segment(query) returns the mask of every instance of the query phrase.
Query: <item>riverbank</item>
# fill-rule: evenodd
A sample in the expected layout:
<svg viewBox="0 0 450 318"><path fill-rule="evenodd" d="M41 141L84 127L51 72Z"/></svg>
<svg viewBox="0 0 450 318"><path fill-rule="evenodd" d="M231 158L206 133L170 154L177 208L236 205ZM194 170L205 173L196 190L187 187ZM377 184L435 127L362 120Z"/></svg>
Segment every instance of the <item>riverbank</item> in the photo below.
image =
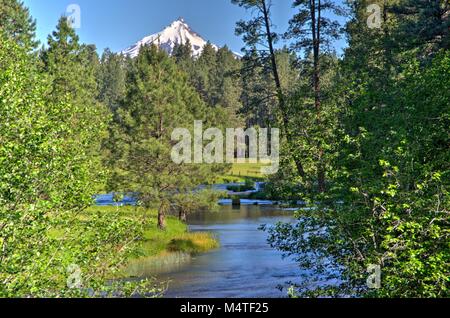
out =
<svg viewBox="0 0 450 318"><path fill-rule="evenodd" d="M120 218L137 220L142 222L143 226L142 233L142 237L137 238L130 246L134 251L132 255L126 260L122 275L125 276L137 276L136 273L130 273L129 268L135 263L145 259L146 262L153 262L156 264L166 263L173 259L179 259L178 255L190 256L209 251L218 248L220 244L216 237L212 234L208 232L189 232L188 226L173 216L166 216L167 228L163 232L157 228L157 214L156 210L148 210L133 206L94 206L85 211L82 216L89 219L89 214L94 212L109 213L114 213L118 214Z"/></svg>
<svg viewBox="0 0 450 318"><path fill-rule="evenodd" d="M171 298L209 298L213 297L224 298L277 298L288 297L287 289L294 283L301 283L301 274L306 274L299 269L297 263L290 258L284 258L283 253L271 248L267 241L268 233L261 230L261 224L270 227L280 222L286 223L295 222L294 214L277 206L256 205L243 205L236 207L226 205L220 207L218 212L203 211L191 214L189 218L189 225L192 231L212 232L219 238L221 247L209 253L200 254L187 261L180 256L179 265L171 268L164 267L162 272L157 275L158 280L169 282L164 297ZM140 264L136 269L145 274L144 277L153 277L153 268L147 271L146 264Z"/></svg>

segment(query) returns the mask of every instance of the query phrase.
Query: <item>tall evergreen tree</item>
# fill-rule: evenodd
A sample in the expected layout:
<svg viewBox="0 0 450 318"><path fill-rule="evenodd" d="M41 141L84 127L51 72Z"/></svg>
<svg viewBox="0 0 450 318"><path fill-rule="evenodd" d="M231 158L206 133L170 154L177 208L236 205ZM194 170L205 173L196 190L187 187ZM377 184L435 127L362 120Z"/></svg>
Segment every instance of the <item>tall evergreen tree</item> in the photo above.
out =
<svg viewBox="0 0 450 318"><path fill-rule="evenodd" d="M313 66L311 74L314 97L314 104L316 115L316 125L322 127L322 108L321 79L322 71L320 62L322 53L329 51L333 40L337 40L340 35L340 26L338 22L327 17L326 14L330 12L336 15L343 15L343 8L332 1L328 0L295 0L293 4L294 8L298 9L298 13L290 20L290 27L285 37L294 40L293 48L298 51L305 51L307 56L312 53L312 62ZM317 173L318 191L323 193L326 189L326 163L324 162L325 152L324 145L318 145L316 158L317 162Z"/></svg>
<svg viewBox="0 0 450 318"><path fill-rule="evenodd" d="M245 56L242 61L241 73L243 89L242 90L242 96L243 108L240 110L245 117L249 126L257 125L261 127L273 127L277 122L277 97L274 93L275 89L270 69L263 66L253 52L253 56ZM298 71L294 66L295 61L294 56L286 49L276 51L277 64L279 65L280 83L286 95L290 95L294 92L297 85L298 77Z"/></svg>
<svg viewBox="0 0 450 318"><path fill-rule="evenodd" d="M97 79L99 90L99 100L104 104L112 111L116 111L125 95L126 85L126 79L127 65L129 64L122 55L113 53L107 48L102 55Z"/></svg>
<svg viewBox="0 0 450 318"><path fill-rule="evenodd" d="M216 67L214 71L215 76L214 85L214 90L216 91L215 104L219 105L227 109L232 114L237 114L242 107L241 99L242 91L242 82L240 76L241 63L240 62L229 49L228 47L224 46L218 50L216 57Z"/></svg>
<svg viewBox="0 0 450 318"><path fill-rule="evenodd" d="M385 10L398 17L399 24L399 28L395 35L394 43L398 46L400 50L418 50L417 54L422 54L426 55L436 51L440 48L444 48L448 49L450 47L449 38L450 21L449 17L450 13L450 6L448 1L444 0L436 0L432 1L420 0L405 0L392 3L384 2Z"/></svg>
<svg viewBox="0 0 450 318"><path fill-rule="evenodd" d="M205 46L201 54L198 58L196 62L193 70L193 74L191 74L192 81L194 86L200 95L207 104L212 106L216 105L215 102L213 91L214 84L213 79L215 75L213 72L216 70L216 62L217 64L216 52L213 46L208 42Z"/></svg>
<svg viewBox="0 0 450 318"><path fill-rule="evenodd" d="M187 40L186 43L182 44L175 44L172 54L172 55L175 59L177 64L186 72L190 72L193 65L192 66L194 59L192 55L193 54L191 44L189 40Z"/></svg>
<svg viewBox="0 0 450 318"><path fill-rule="evenodd" d="M277 34L273 32L273 28L271 8L271 1L265 0L232 0L232 3L249 10L253 10L255 14L252 18L247 21L242 20L237 23L236 34L243 36L246 46L243 50L248 58L252 58L256 59L255 63L261 65L265 70L269 70L273 81L273 92L267 97L275 96L277 100L277 116L281 125L285 140L292 158L295 164L298 173L305 182L307 178L303 163L291 143L292 137L292 133L289 128L289 122L290 118L286 101L286 94L283 89L280 77L279 65L277 61L275 44L278 38Z"/></svg>
<svg viewBox="0 0 450 318"><path fill-rule="evenodd" d="M146 207L156 207L158 211L158 227L163 230L166 226L165 215L173 204L175 194L190 193L200 184L214 177L216 171L222 171L220 166L212 165L178 164L171 160L171 152L174 145L171 135L175 128L185 128L192 132L194 120L202 120L206 126L220 123L222 119L216 111L209 109L192 87L186 75L177 66L172 58L153 45L142 48L138 57L134 60L127 78L126 95L122 105L117 111L110 132L110 148L114 158L111 162L113 173L111 180L111 187L113 191L134 193L140 203Z"/></svg>
<svg viewBox="0 0 450 318"><path fill-rule="evenodd" d="M16 0L0 0L0 30L7 36L11 38L27 50L31 50L36 49L39 43L35 40L36 24L30 15L29 9L25 7L22 1Z"/></svg>
<svg viewBox="0 0 450 318"><path fill-rule="evenodd" d="M176 45L172 55L179 67L189 75L190 81L207 104L212 107L219 107L227 113L229 118L228 121L230 127L236 126L240 125L242 120L239 118L238 113L242 107L241 97L242 85L240 74L241 63L230 50L227 46L220 48L217 52L211 43L207 43L199 57L192 57L191 43L187 42L188 43Z"/></svg>
<svg viewBox="0 0 450 318"><path fill-rule="evenodd" d="M244 56L242 60L241 77L243 86L241 99L243 104L243 106L240 112L245 116L247 126L272 127L277 120L277 111L275 106L277 102L276 97L273 93L274 89L270 71L265 68L259 63L257 63L257 58L254 56Z"/></svg>

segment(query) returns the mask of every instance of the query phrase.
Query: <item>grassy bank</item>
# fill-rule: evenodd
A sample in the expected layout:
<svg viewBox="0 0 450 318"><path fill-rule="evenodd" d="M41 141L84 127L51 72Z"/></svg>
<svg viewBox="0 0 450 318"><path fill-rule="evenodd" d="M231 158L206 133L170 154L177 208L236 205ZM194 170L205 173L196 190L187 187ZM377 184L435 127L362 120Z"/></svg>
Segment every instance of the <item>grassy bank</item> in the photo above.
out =
<svg viewBox="0 0 450 318"><path fill-rule="evenodd" d="M257 163L256 164L252 163L245 163L243 164L233 164L230 170L225 174L218 178L217 183L232 183L243 182L247 179L260 180L264 179L265 176L261 173L261 168L268 165L267 164Z"/></svg>
<svg viewBox="0 0 450 318"><path fill-rule="evenodd" d="M170 259L175 254L196 254L208 251L219 247L219 243L212 233L204 232L188 232L188 226L173 216L167 216L166 220L167 226L166 231L158 230L156 221L157 213L155 210L149 210L129 206L119 207L110 207L92 207L83 214L83 218L88 218L90 212L99 211L103 213L119 213L121 218L131 218L137 220L141 220L143 225L143 236L136 240L135 245L137 252L131 256L128 262L130 263L140 259L146 259L147 261L152 259L156 262L161 262L161 259Z"/></svg>

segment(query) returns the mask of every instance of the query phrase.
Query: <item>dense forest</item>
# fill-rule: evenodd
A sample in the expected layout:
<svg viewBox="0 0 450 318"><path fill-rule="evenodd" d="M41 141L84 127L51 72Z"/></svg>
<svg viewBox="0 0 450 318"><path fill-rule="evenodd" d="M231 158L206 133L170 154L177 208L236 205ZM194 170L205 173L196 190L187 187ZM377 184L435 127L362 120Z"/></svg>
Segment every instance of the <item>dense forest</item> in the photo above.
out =
<svg viewBox="0 0 450 318"><path fill-rule="evenodd" d="M280 127L282 135L279 173L266 177L267 186L279 199L300 198L307 207L296 212L297 221L266 228L271 246L292 257L309 273L302 285L292 284L290 297L448 297L450 253L450 99L449 8L446 0L354 0L341 6L330 0L301 0L285 1L295 12L286 31L274 28L270 0L231 0L248 13L248 20L237 21L236 34L244 40L243 56L238 58L229 48L206 45L201 55L193 58L190 42L176 46L171 57L155 45L143 47L135 59L105 49L100 57L94 45L83 44L64 16L43 44L36 40L36 22L20 0L0 0L0 297L97 297L142 295L159 296L161 289L157 281L113 281L129 257L136 254L150 220L147 214L137 217L92 209L94 194L112 192L118 199L125 194L133 192L140 208L156 211L152 225L160 231L168 230L167 215L175 211L184 222L188 213L202 208L213 209L221 194L208 189L197 191L199 185L210 185L230 169L230 164L176 164L170 160L173 130L181 126L194 130L193 121L202 121L204 127ZM69 265L78 264L83 272L83 288L70 288L67 279ZM381 267L383 284L377 289L367 288L368 268ZM342 55L336 52L334 43L344 37L349 42ZM380 9L379 21L366 10L373 5Z"/></svg>

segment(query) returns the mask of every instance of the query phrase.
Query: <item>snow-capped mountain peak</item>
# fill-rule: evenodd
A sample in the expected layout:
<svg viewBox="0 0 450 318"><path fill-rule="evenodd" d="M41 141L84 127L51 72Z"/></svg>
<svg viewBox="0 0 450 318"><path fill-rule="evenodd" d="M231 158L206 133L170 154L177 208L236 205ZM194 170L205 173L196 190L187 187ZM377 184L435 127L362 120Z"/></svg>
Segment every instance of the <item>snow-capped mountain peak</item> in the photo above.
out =
<svg viewBox="0 0 450 318"><path fill-rule="evenodd" d="M208 43L199 34L193 31L183 18L179 18L168 26L162 31L158 33L145 37L134 45L123 51L122 54L133 58L137 56L141 47L146 45L153 44L158 46L169 54L171 55L176 44L185 44L189 41L192 47L192 53L195 58L202 53L204 46ZM219 48L215 45L211 44L216 50Z"/></svg>

